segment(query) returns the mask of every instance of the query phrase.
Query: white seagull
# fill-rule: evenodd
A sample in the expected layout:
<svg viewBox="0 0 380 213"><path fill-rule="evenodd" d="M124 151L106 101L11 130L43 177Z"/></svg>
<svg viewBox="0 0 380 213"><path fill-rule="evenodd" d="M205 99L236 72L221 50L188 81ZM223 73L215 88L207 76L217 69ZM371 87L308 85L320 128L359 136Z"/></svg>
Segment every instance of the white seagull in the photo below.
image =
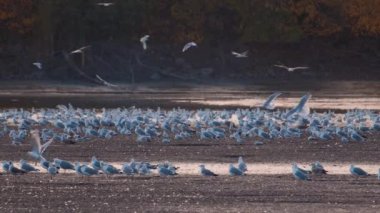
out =
<svg viewBox="0 0 380 213"><path fill-rule="evenodd" d="M50 144L53 142L54 138L52 138L47 142L45 144L41 145L41 142L39 130L30 130L32 138L31 142L30 142L32 146L32 150L28 152L28 156L29 155L37 160L45 159L42 155Z"/></svg>
<svg viewBox="0 0 380 213"><path fill-rule="evenodd" d="M192 47L196 47L198 45L194 42L190 42L188 43L183 47L182 52L184 52L188 50L188 49Z"/></svg>
<svg viewBox="0 0 380 213"><path fill-rule="evenodd" d="M73 51L70 52L70 54L74 54L79 53L83 54L84 50L92 46L85 46L83 47L82 47Z"/></svg>
<svg viewBox="0 0 380 213"><path fill-rule="evenodd" d="M248 57L248 51L243 51L245 52L240 53L233 51L231 52L232 54L233 55L237 58L244 58Z"/></svg>
<svg viewBox="0 0 380 213"><path fill-rule="evenodd" d="M290 67L283 65L273 65L276 67L282 68L287 70L288 72L292 72L296 70L305 69L309 69L309 67Z"/></svg>
<svg viewBox="0 0 380 213"><path fill-rule="evenodd" d="M34 62L33 65L37 67L37 68L41 70L42 68L42 63L40 62Z"/></svg>
<svg viewBox="0 0 380 213"><path fill-rule="evenodd" d="M119 87L117 85L113 84L110 83L106 81L96 74L96 78L100 81L106 86L111 87Z"/></svg>
<svg viewBox="0 0 380 213"><path fill-rule="evenodd" d="M144 51L145 50L147 49L147 42L150 36L148 35L146 35L140 38L140 42L142 43Z"/></svg>
<svg viewBox="0 0 380 213"><path fill-rule="evenodd" d="M114 3L110 2L99 2L101 3L97 3L97 5L106 7L114 5Z"/></svg>

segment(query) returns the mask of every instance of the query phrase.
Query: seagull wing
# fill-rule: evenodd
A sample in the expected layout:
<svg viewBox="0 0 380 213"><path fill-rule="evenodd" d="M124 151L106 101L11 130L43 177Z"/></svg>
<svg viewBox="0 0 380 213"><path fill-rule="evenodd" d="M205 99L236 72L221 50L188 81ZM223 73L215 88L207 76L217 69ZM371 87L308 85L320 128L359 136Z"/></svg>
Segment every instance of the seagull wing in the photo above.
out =
<svg viewBox="0 0 380 213"><path fill-rule="evenodd" d="M238 56L241 54L233 51L231 53L233 54L231 55Z"/></svg>
<svg viewBox="0 0 380 213"><path fill-rule="evenodd" d="M282 94L281 92L276 92L274 93L268 97L266 101L264 102L263 107L263 108L268 109L273 109L273 102L276 98Z"/></svg>
<svg viewBox="0 0 380 213"><path fill-rule="evenodd" d="M288 67L283 65L275 65L273 66L277 67L285 69L288 69Z"/></svg>
<svg viewBox="0 0 380 213"><path fill-rule="evenodd" d="M207 169L203 169L205 170L203 171L206 176L217 176L215 173Z"/></svg>
<svg viewBox="0 0 380 213"><path fill-rule="evenodd" d="M32 150L37 151L35 152L41 153L41 143L40 139L39 130L32 130L31 132L32 140L30 142L32 146Z"/></svg>
<svg viewBox="0 0 380 213"><path fill-rule="evenodd" d="M197 46L198 45L194 42L190 42L186 44L183 48L182 52L184 52L189 49L189 48L193 46Z"/></svg>
<svg viewBox="0 0 380 213"><path fill-rule="evenodd" d="M240 54L242 58L243 57L248 57L248 51L249 50L245 51Z"/></svg>
<svg viewBox="0 0 380 213"><path fill-rule="evenodd" d="M51 138L50 140L41 146L41 155L44 153L47 148L54 140L54 138Z"/></svg>
<svg viewBox="0 0 380 213"><path fill-rule="evenodd" d="M78 49L76 50L75 50L69 53L71 54L82 53L82 50Z"/></svg>
<svg viewBox="0 0 380 213"><path fill-rule="evenodd" d="M309 67L294 67L293 70L302 69L309 69Z"/></svg>
<svg viewBox="0 0 380 213"><path fill-rule="evenodd" d="M298 113L303 112L308 114L307 111L310 111L308 107L307 108L307 103L310 98L311 98L311 94L307 94L302 97L301 97L300 101L297 106L296 106L286 114L285 118L287 118L292 115L296 113Z"/></svg>

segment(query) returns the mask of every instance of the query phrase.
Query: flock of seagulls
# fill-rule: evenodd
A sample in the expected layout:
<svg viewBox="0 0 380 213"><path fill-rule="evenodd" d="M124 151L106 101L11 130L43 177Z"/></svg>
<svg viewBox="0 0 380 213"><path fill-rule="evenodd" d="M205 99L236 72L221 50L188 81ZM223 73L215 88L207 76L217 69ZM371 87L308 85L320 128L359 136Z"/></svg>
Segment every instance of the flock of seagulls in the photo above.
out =
<svg viewBox="0 0 380 213"><path fill-rule="evenodd" d="M47 173L51 175L51 179L62 170L63 172L70 171L74 172L78 175L83 176L95 176L103 174L107 176L122 174L129 176L133 176L137 175L144 176L153 174L154 169L159 176L174 176L178 174L179 167L175 167L174 165L167 161L155 165L148 162L138 162L133 159L130 162L122 164L121 169L109 163L103 161L99 161L94 155L89 163L72 162L56 158L49 162L45 158L41 158L40 165ZM317 161L311 164L311 170L302 169L295 163L293 163L291 169L293 177L297 180L307 181L311 181L311 175L325 175L329 172L326 171L321 163ZM29 173L37 173L41 171L34 166L23 159L19 162L19 168L11 161L2 161L2 169L5 174L18 175L23 175ZM229 167L228 172L230 176L244 176L248 170L247 166L242 157L239 157L237 165L230 164ZM356 177L362 177L371 176L361 168L350 164L349 169L350 174ZM205 167L202 163L199 167L199 174L206 177L213 176L217 176L219 175ZM380 170L379 168L378 178L380 181Z"/></svg>
<svg viewBox="0 0 380 213"><path fill-rule="evenodd" d="M160 110L130 108L102 109L103 110L75 108L71 106L58 105L56 109L46 108L28 110L22 109L5 109L0 112L0 124L3 128L0 132L0 137L9 139L12 145L24 146L25 141L30 141L32 148L27 154L37 162L51 174L56 174L61 169L65 170L70 169L88 176L102 170L104 174L112 174L120 172L131 174L136 163L132 162L121 169L117 169L104 161L89 167L85 164L73 163L57 159L49 161L43 156L47 149L52 143L62 143L67 144L88 142L95 138L110 140L116 136L129 138L139 143L160 143L164 144L176 143L188 139L196 139L202 142L217 141L225 139L240 144L252 142L257 145L263 145L272 140L306 138L310 141L341 141L341 143L362 143L368 140L372 133L380 130L380 115L370 110L352 110L342 114L336 114L331 111L323 113L310 112L308 104L312 94L305 94L293 108L284 110L276 109L275 100L283 93L275 92L267 98L262 107L250 109L222 110L188 110L182 109ZM23 160L19 169L9 162L3 162L3 169L9 173L20 174L35 170ZM247 170L246 164L240 157L237 165L231 164L229 168L230 175L243 175ZM177 174L176 170L165 164L154 167L160 175L173 175ZM296 179L309 180L309 173L302 170L293 163L292 172ZM206 176L215 176L216 174L209 170L204 165L200 165L200 174ZM327 173L319 162L310 169L314 173ZM352 174L359 176L366 174L360 168L352 166L350 170ZM148 174L153 167L149 164L139 164L143 173Z"/></svg>

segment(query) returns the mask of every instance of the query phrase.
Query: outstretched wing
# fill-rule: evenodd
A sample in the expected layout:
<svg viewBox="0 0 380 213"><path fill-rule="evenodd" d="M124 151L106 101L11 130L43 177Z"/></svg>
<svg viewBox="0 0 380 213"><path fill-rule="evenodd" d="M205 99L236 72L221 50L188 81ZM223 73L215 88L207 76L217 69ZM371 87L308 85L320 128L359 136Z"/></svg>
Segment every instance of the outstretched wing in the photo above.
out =
<svg viewBox="0 0 380 213"><path fill-rule="evenodd" d="M188 49L193 46L197 46L198 45L194 42L190 42L186 44L183 48L182 52L184 52Z"/></svg>
<svg viewBox="0 0 380 213"><path fill-rule="evenodd" d="M266 101L264 102L263 107L263 108L267 109L271 109L270 110L274 108L273 106L273 102L276 98L282 94L281 92L276 92L274 93L268 97Z"/></svg>
<svg viewBox="0 0 380 213"><path fill-rule="evenodd" d="M277 67L285 69L288 69L288 67L283 65L275 65L273 66Z"/></svg>
<svg viewBox="0 0 380 213"><path fill-rule="evenodd" d="M231 53L233 54L231 55L238 56L241 54L233 51Z"/></svg>
<svg viewBox="0 0 380 213"><path fill-rule="evenodd" d="M32 146L32 150L38 153L41 153L41 144L39 130L35 129L36 130L32 130L30 131L32 138L32 140L30 142Z"/></svg>
<svg viewBox="0 0 380 213"><path fill-rule="evenodd" d="M290 116L296 113L298 113L302 112L306 114L308 114L310 110L309 109L307 106L307 103L310 98L311 98L311 94L308 93L302 97L301 97L300 101L297 106L296 106L286 114L285 118L287 119Z"/></svg>
<svg viewBox="0 0 380 213"><path fill-rule="evenodd" d="M40 151L41 155L42 155L47 148L54 140L54 138L51 138L50 140L41 146L41 153Z"/></svg>
<svg viewBox="0 0 380 213"><path fill-rule="evenodd" d="M309 67L294 67L293 70L302 69L309 69Z"/></svg>

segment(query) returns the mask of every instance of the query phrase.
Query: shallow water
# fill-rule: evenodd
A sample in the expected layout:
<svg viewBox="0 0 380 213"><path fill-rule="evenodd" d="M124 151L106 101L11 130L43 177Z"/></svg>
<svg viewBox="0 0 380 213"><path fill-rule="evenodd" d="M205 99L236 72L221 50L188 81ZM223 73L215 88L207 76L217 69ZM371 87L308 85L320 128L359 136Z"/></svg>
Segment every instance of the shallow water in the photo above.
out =
<svg viewBox="0 0 380 213"><path fill-rule="evenodd" d="M119 88L114 89L101 86L73 84L63 84L48 82L3 82L0 87L0 104L1 108L14 107L54 107L59 104L72 104L78 107L127 107L131 106L157 108L155 107L170 108L178 107L185 108L205 108L257 107L262 104L266 97L275 91L283 92L276 103L278 107L293 107L302 95L308 92L312 94L309 106L313 109L335 109L344 110L357 108L366 109L380 110L380 82L372 81L346 81L332 82L310 81L298 82L277 81L273 82L255 82L251 84L225 83L206 84L188 83L151 83L130 85L121 83Z"/></svg>

